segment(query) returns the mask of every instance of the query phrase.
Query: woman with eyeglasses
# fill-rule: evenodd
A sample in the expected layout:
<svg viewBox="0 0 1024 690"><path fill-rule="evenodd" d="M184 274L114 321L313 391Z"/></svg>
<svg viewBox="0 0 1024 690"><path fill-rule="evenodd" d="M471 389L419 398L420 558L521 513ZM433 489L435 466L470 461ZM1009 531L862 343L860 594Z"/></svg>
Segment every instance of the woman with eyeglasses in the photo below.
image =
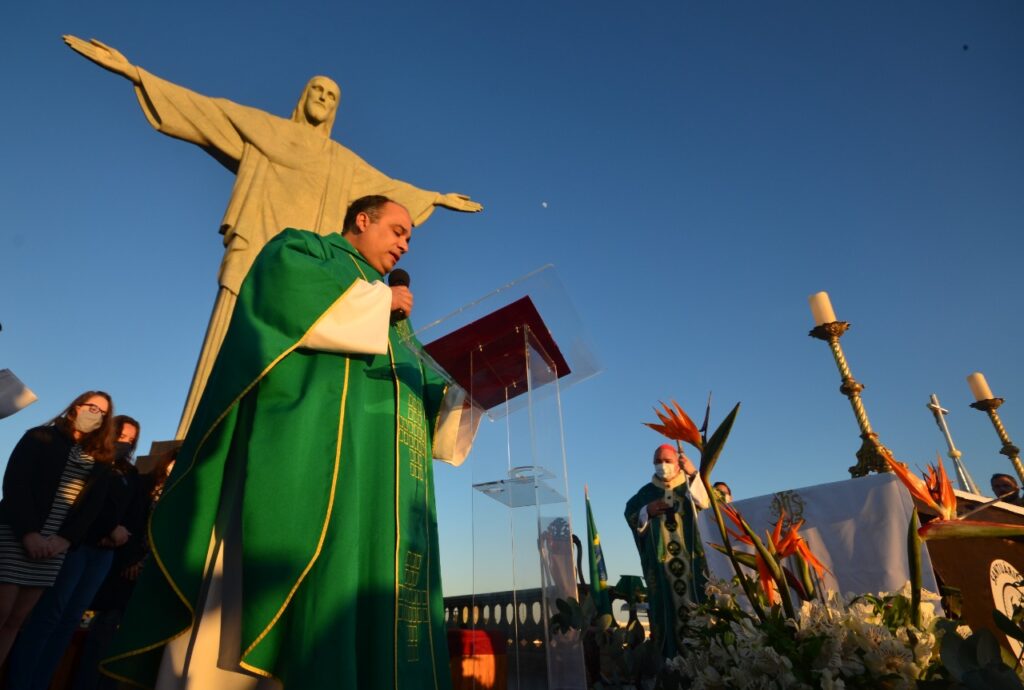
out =
<svg viewBox="0 0 1024 690"><path fill-rule="evenodd" d="M76 398L62 413L46 424L29 430L14 448L3 477L3 497L0 501L0 664L5 660L18 631L46 588L54 584L69 547L80 542L104 503L114 452L112 402L109 395L101 391L87 391Z"/></svg>
<svg viewBox="0 0 1024 690"><path fill-rule="evenodd" d="M114 416L115 453L103 507L89 526L81 542L69 549L54 584L45 591L21 629L8 657L7 690L47 690L84 613L105 580L115 558L115 552L127 543L134 533L144 533L147 506L143 487L131 459L137 445L140 426L138 421L126 415Z"/></svg>

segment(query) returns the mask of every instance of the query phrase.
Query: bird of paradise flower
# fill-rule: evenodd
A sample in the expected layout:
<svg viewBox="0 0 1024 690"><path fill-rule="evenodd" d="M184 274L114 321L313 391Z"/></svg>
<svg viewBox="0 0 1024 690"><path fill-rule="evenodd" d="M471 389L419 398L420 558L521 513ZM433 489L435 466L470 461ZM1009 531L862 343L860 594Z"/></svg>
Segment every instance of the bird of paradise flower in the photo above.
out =
<svg viewBox="0 0 1024 690"><path fill-rule="evenodd" d="M721 509L739 531L726 527L726 533L732 540L753 547L754 554L737 554L738 561L745 566L757 571L760 585L770 606L780 602L787 609L787 588L792 588L803 599L808 600L819 590L810 579L810 570L814 570L819 582L829 570L811 551L806 541L799 532L805 521L801 519L791 524L788 529L784 530L785 512L780 515L772 531L766 533L766 540L760 539L734 506L726 504ZM800 565L800 579L781 563L794 556ZM712 548L724 553L726 547L711 543Z"/></svg>
<svg viewBox="0 0 1024 690"><path fill-rule="evenodd" d="M672 400L672 406L659 401L664 410L664 414L655 407L654 411L662 424L650 423L643 423L648 427L677 442L687 442L698 450L703 450L703 440L697 426L676 401Z"/></svg>
<svg viewBox="0 0 1024 690"><path fill-rule="evenodd" d="M938 516L916 530L921 539L928 540L977 537L990 537L1013 538L1024 536L1024 526L987 521L971 520L970 516L992 505L997 499L984 503L962 516L958 516L957 499L940 457L935 465L927 465L923 479L913 474L905 464L894 459L890 453L883 451L883 456L894 473L914 497Z"/></svg>

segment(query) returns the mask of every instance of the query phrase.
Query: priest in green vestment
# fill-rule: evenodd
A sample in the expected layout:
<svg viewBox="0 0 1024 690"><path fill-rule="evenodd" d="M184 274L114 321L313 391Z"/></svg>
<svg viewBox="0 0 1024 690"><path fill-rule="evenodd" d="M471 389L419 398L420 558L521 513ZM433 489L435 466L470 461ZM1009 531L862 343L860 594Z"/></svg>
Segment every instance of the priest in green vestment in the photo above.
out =
<svg viewBox="0 0 1024 690"><path fill-rule="evenodd" d="M412 222L406 208L378 195L356 200L346 216L343 234L324 235L288 228L266 245L243 283L225 341L172 475L150 522L153 566L144 571L118 639L118 653L103 664L105 672L159 690L261 688L449 688L431 457L459 464L467 453L480 416L456 387L448 388L409 348L412 294L407 287L388 287L380 281L408 249Z"/></svg>
<svg viewBox="0 0 1024 690"><path fill-rule="evenodd" d="M671 445L664 444L655 451L654 459L655 475L626 503L625 516L633 535L640 557L648 592L649 616L652 639L665 658L672 658L682 651L681 637L690 606L703 600L706 578L702 544L697 529L695 511L709 506L707 493L691 461Z"/></svg>

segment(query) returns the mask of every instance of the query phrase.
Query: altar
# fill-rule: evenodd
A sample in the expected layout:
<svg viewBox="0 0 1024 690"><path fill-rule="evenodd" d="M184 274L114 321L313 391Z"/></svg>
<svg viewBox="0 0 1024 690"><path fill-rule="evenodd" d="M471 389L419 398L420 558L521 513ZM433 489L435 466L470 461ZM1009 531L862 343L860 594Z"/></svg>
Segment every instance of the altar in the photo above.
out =
<svg viewBox="0 0 1024 690"><path fill-rule="evenodd" d="M882 473L859 478L782 491L731 503L759 534L772 529L783 512L785 525L801 519L806 520L800 532L817 558L828 568L822 586L845 595L899 591L910 579L907 545L907 530L914 506L912 498L893 473ZM709 572L718 578L729 579L734 574L727 557L712 548L706 548ZM721 538L712 513L706 510L699 514L700 532L705 543L720 543ZM926 589L937 593L938 587L926 544L922 548L922 585Z"/></svg>

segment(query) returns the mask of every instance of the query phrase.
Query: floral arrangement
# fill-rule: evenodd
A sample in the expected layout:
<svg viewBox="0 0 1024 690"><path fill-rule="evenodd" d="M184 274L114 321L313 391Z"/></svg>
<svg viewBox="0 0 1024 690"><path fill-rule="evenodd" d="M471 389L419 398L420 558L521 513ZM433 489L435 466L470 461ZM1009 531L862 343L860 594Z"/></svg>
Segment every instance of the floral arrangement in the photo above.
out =
<svg viewBox="0 0 1024 690"><path fill-rule="evenodd" d="M824 599L803 601L795 618L787 618L776 608L763 622L742 605L743 589L736 585L719 581L708 584L708 602L696 608L687 624L686 653L666 662L661 683L666 688L724 689L729 688L913 688L919 680L940 676L937 620L933 602L939 598L932 594L921 606L921 622L917 626L909 619L910 584L900 593L881 596L858 597L846 604L833 592Z"/></svg>
<svg viewBox="0 0 1024 690"><path fill-rule="evenodd" d="M678 443L688 442L701 452L700 476L707 489L723 544L711 546L728 555L736 574L731 582L711 581L706 602L695 607L685 624L684 653L664 663L655 686L664 690L691 688L724 689L749 688L1024 688L1018 673L1021 666L987 629L976 632L937 613L938 595L921 590L920 540L988 536L1020 538L1024 533L1020 526L973 521L957 515L956 499L940 460L937 467L929 467L923 481L889 456L889 465L916 499L929 506L939 517L920 528L915 510L908 531L911 579L900 593L843 597L819 587L824 568L799 535L800 522L783 531L783 515L772 531L759 536L735 509L719 502L709 479L740 408L737 404L710 438L706 438L676 402L655 411L661 423L646 425ZM994 611L996 623L1005 635L1024 641L1024 609L1018 609L1012 619ZM734 550L733 541L752 546L752 553Z"/></svg>

